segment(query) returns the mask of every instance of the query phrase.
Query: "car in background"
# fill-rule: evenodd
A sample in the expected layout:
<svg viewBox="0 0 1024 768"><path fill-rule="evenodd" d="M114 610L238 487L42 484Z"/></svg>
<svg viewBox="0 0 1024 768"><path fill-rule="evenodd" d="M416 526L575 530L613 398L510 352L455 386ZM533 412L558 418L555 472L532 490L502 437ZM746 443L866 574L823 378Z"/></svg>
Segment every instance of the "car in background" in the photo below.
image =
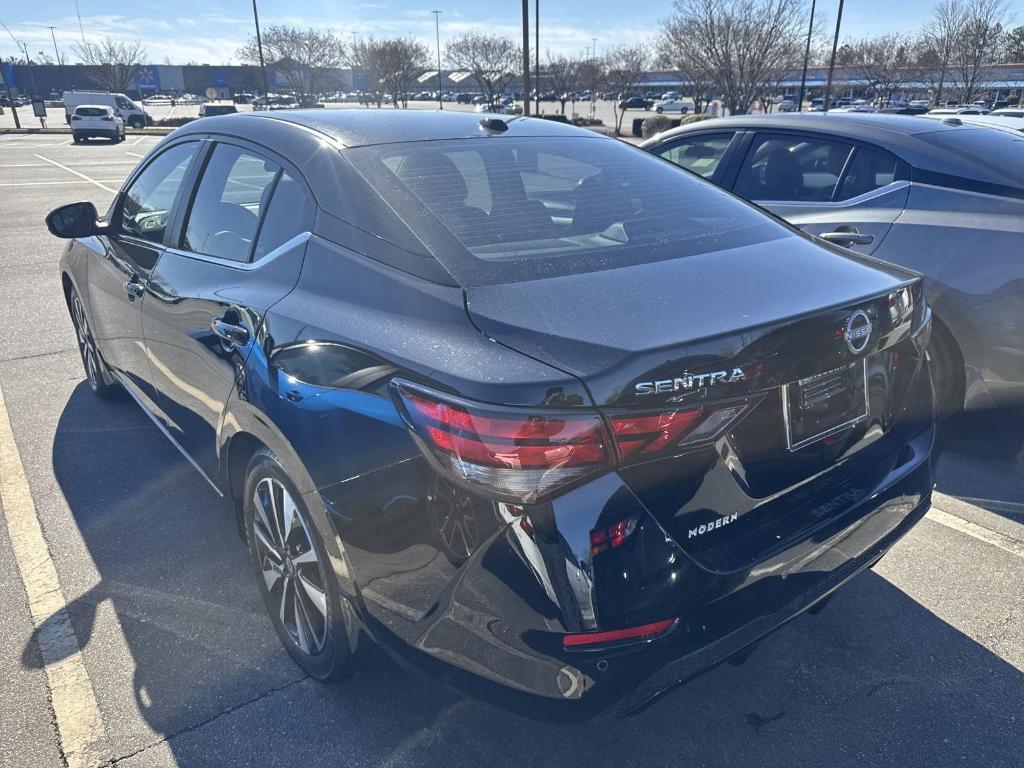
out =
<svg viewBox="0 0 1024 768"><path fill-rule="evenodd" d="M942 107L929 110L927 115L981 115L988 114L989 110L983 106L972 105L966 106Z"/></svg>
<svg viewBox="0 0 1024 768"><path fill-rule="evenodd" d="M934 120L941 120L949 124L966 124L986 127L1019 133L1024 132L1024 120L1014 117L998 116L991 113L986 115L961 115L957 116L935 115L924 115L923 117Z"/></svg>
<svg viewBox="0 0 1024 768"><path fill-rule="evenodd" d="M127 127L142 128L152 122L143 109L122 93L97 92L93 91L64 91L62 97L65 108L66 121L70 124L73 112L79 105L100 106L110 106Z"/></svg>
<svg viewBox="0 0 1024 768"><path fill-rule="evenodd" d="M774 104L778 112L792 112L796 111L797 106L794 100L788 98L784 98Z"/></svg>
<svg viewBox="0 0 1024 768"><path fill-rule="evenodd" d="M618 106L620 110L635 109L648 110L651 106L651 102L647 101L643 96L634 95L625 98L619 101Z"/></svg>
<svg viewBox="0 0 1024 768"><path fill-rule="evenodd" d="M259 111L271 109L286 109L297 108L299 105L295 97L288 95L272 95L258 97L252 100L251 104L254 110Z"/></svg>
<svg viewBox="0 0 1024 768"><path fill-rule="evenodd" d="M624 714L746 648L873 566L929 510L936 432L927 364L930 313L916 273L814 240L720 189L615 139L547 120L488 120L456 111L300 111L207 118L176 129L131 173L101 223L91 202L62 206L46 217L50 231L69 240L58 271L90 389L102 397L124 389L228 503L248 550L249 578L266 605L269 625L298 665L315 681L339 680L363 659L351 643L371 637L403 664L542 717L579 716L613 706ZM664 312L684 300L686 313Z"/></svg>
<svg viewBox="0 0 1024 768"><path fill-rule="evenodd" d="M232 101L236 104L250 104L255 97L253 94L242 92L244 93L235 93L232 97Z"/></svg>
<svg viewBox="0 0 1024 768"><path fill-rule="evenodd" d="M667 91L660 95L660 100L670 100L668 99L678 100L682 98L682 93L675 91Z"/></svg>
<svg viewBox="0 0 1024 768"><path fill-rule="evenodd" d="M663 99L654 103L651 108L658 113L666 113L677 112L681 114L686 114L692 106L691 102L678 99Z"/></svg>
<svg viewBox="0 0 1024 768"><path fill-rule="evenodd" d="M989 113L992 116L1003 117L1024 118L1024 108L1018 107L1006 107L1002 108L996 109Z"/></svg>
<svg viewBox="0 0 1024 768"><path fill-rule="evenodd" d="M70 117L70 125L74 143L78 144L87 139L94 138L105 138L116 144L125 139L125 123L112 106L100 104L83 104L75 107Z"/></svg>
<svg viewBox="0 0 1024 768"><path fill-rule="evenodd" d="M814 112L824 111L824 97L815 97L810 100L809 111Z"/></svg>
<svg viewBox="0 0 1024 768"><path fill-rule="evenodd" d="M234 104L223 104L205 103L200 106L199 113L199 118L220 115L234 114L239 112Z"/></svg>
<svg viewBox="0 0 1024 768"><path fill-rule="evenodd" d="M1024 403L1024 202L1024 140L1017 132L987 128L967 122L972 116L935 118L832 112L819 115L758 115L715 119L665 131L641 146L754 202L809 233L864 254L917 270L926 275L925 290L937 318L930 355L941 412L948 416L963 407L975 409Z"/></svg>

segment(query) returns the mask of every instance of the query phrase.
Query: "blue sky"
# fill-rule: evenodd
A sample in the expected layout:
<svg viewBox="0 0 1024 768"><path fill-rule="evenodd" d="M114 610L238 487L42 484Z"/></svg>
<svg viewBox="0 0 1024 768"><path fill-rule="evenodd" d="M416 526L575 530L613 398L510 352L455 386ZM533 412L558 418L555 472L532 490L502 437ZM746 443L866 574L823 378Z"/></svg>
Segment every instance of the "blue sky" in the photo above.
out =
<svg viewBox="0 0 1024 768"><path fill-rule="evenodd" d="M110 35L143 41L153 63L188 61L213 64L233 63L236 49L252 31L251 0L77 0L87 41ZM330 27L343 36L400 34L420 37L434 49L433 8L442 9L441 24L442 45L448 36L470 29L521 35L519 16L521 3L514 0L489 1L449 0L346 2L307 0L298 5L281 0L258 0L262 23ZM598 50L618 43L650 40L671 9L671 0L541 0L541 50L580 54L596 37ZM81 41L74 0L15 0L0 2L0 18L18 40L27 42L32 55L41 50L54 53L46 25L56 25L57 43L73 61L70 46ZM935 0L846 0L842 37L915 31L928 16ZM0 56L7 57L17 52L10 35L0 29ZM837 0L819 0L818 8L834 23Z"/></svg>

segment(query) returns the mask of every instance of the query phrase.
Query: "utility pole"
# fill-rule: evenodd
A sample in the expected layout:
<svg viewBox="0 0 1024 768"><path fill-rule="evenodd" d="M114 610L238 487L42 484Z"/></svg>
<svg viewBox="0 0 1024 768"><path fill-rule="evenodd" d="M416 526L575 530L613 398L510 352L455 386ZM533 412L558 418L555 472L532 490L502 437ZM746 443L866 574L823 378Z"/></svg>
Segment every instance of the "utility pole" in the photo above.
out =
<svg viewBox="0 0 1024 768"><path fill-rule="evenodd" d="M843 10L844 0L839 0L837 15L836 25L827 80L826 90L823 103L823 111L827 112L830 106L833 75L837 51L837 47Z"/></svg>
<svg viewBox="0 0 1024 768"><path fill-rule="evenodd" d="M438 72L437 76L438 84L438 100L439 110L443 110L442 85L441 53L439 35L439 15L444 11L438 10L432 11L435 17L435 29L437 53L437 62Z"/></svg>
<svg viewBox="0 0 1024 768"><path fill-rule="evenodd" d="M539 115L541 113L540 100L540 75L539 52L539 4L540 0L535 0L535 35L534 39L535 47L535 58L534 81L537 94L535 114Z"/></svg>
<svg viewBox="0 0 1024 768"><path fill-rule="evenodd" d="M269 89L263 51L258 16L257 5L256 0L252 0L259 59L264 89L264 96L268 110L270 106L269 95Z"/></svg>
<svg viewBox="0 0 1024 768"><path fill-rule="evenodd" d="M62 59L56 43L54 29L55 31L55 26L49 26L56 56L58 65L62 93L66 88L65 84L63 65Z"/></svg>
<svg viewBox="0 0 1024 768"><path fill-rule="evenodd" d="M530 104L531 100L530 91L530 68L529 45L530 41L529 28L529 0L522 0L522 21L523 43L523 103L524 107L523 112L524 116L530 116Z"/></svg>
<svg viewBox="0 0 1024 768"><path fill-rule="evenodd" d="M812 4L807 39L799 96L797 108L797 112L802 112L802 107L804 100L810 49L813 30L816 0L812 0Z"/></svg>
<svg viewBox="0 0 1024 768"><path fill-rule="evenodd" d="M2 71L0 74L3 78L8 100L14 120L16 129L20 129L21 127L20 121L14 99L11 89L9 79ZM13 75L13 63L9 65L10 69L9 70ZM3 67L3 62L0 62L0 67Z"/></svg>

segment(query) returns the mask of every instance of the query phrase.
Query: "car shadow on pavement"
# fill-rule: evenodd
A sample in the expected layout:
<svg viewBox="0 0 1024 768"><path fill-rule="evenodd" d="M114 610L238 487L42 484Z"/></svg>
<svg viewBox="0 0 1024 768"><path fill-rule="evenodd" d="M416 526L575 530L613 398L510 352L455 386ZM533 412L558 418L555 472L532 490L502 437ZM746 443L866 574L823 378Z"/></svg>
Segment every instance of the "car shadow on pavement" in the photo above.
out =
<svg viewBox="0 0 1024 768"><path fill-rule="evenodd" d="M101 579L96 586L69 604L69 613L91 673L106 676L96 692L112 741L131 730L124 724L141 714L147 727L168 739L169 750L180 766L447 765L566 765L783 765L1019 765L1019 703L1024 700L1024 673L931 612L874 572L865 573L838 593L818 615L804 615L763 640L742 665L722 665L671 692L637 715L617 720L561 725L515 715L405 672L367 642L359 645L357 674L338 685L323 686L303 677L280 645L265 612L228 502L218 498L129 400L105 402L93 398L84 382L74 390L57 424L52 459L56 478ZM111 632L107 602L115 613L132 658L119 665L111 662ZM39 664L27 647L22 662Z"/></svg>

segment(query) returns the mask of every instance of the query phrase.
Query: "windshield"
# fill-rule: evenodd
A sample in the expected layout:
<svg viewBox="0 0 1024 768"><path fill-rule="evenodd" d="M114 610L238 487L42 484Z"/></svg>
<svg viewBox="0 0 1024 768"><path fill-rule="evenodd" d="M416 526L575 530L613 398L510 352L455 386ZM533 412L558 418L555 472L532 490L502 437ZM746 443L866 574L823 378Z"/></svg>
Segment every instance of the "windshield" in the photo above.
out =
<svg viewBox="0 0 1024 768"><path fill-rule="evenodd" d="M483 138L478 139L381 145L347 150L348 156L462 285L494 284L612 268L735 247L790 235L787 229L750 206L673 165L617 141L589 138ZM424 207L445 229L440 233L423 215Z"/></svg>

